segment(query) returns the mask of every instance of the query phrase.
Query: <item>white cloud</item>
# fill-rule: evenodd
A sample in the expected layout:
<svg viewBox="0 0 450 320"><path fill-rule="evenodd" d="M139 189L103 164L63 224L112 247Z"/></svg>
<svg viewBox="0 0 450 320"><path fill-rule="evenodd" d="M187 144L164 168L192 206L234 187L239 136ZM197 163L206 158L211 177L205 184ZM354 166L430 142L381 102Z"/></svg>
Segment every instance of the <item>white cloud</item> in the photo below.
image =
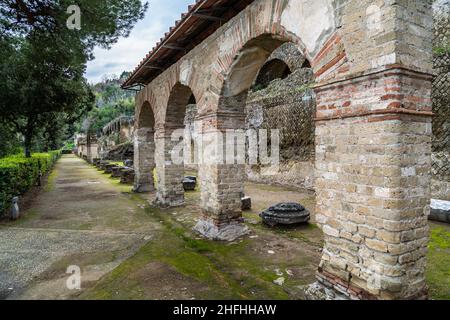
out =
<svg viewBox="0 0 450 320"><path fill-rule="evenodd" d="M106 50L99 48L95 48L95 60L89 62L87 68L86 76L90 83L94 83L99 82L106 75L110 75L114 74L119 75L124 71L132 71L146 55L150 51L169 28L174 25L175 21L180 19L181 13L187 12L187 6L195 1L193 0L150 0L149 9L144 19L138 22L128 38L121 38L110 50Z"/></svg>

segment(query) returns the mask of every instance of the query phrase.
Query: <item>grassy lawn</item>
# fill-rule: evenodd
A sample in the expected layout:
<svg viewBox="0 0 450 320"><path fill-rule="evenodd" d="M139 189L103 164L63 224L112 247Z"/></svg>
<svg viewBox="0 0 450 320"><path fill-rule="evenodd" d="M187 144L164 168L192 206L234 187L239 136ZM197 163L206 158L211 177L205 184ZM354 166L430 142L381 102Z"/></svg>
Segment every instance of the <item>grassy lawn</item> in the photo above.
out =
<svg viewBox="0 0 450 320"><path fill-rule="evenodd" d="M450 300L450 226L445 224L431 223L431 234L429 246L427 274L427 279L430 289L430 296L432 299L443 300Z"/></svg>

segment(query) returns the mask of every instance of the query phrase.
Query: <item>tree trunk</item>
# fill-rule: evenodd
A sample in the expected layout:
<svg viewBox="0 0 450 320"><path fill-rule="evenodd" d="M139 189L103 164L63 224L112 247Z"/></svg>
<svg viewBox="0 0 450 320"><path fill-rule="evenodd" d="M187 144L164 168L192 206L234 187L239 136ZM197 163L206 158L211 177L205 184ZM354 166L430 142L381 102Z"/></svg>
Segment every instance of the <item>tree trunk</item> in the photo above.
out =
<svg viewBox="0 0 450 320"><path fill-rule="evenodd" d="M26 158L30 158L31 156L32 142L34 131L34 117L30 116L32 117L28 117L27 122L26 129L24 135L24 146L25 156Z"/></svg>
<svg viewBox="0 0 450 320"><path fill-rule="evenodd" d="M24 145L25 156L26 158L30 158L31 157L32 139L32 135L31 135L27 133L24 138L25 138Z"/></svg>

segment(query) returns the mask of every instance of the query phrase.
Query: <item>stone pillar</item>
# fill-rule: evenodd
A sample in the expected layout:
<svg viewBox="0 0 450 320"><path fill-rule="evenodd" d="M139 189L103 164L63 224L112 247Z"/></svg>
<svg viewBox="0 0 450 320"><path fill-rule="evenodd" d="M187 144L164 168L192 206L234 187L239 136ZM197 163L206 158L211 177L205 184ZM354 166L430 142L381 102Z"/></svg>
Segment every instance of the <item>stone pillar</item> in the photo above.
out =
<svg viewBox="0 0 450 320"><path fill-rule="evenodd" d="M203 214L203 218L199 221L195 228L199 233L208 238L215 240L231 241L248 233L248 228L242 224L242 210L241 197L244 190L244 184L246 180L245 164L236 162L232 163L227 157L232 149L239 147L239 143L231 140L227 141L227 130L240 129L244 121L242 114L229 114L225 115L211 115L197 119L202 123L201 140L201 144L200 148L203 152L199 159L199 181L201 188L201 206Z"/></svg>
<svg viewBox="0 0 450 320"><path fill-rule="evenodd" d="M242 165L230 165L226 164L216 165L211 164L199 166L199 177L202 189L201 196L201 206L208 219L212 221L216 226L222 226L234 221L240 221L242 217L241 202L241 196L244 190L245 167Z"/></svg>
<svg viewBox="0 0 450 320"><path fill-rule="evenodd" d="M153 178L153 170L155 167L155 141L154 137L155 133L154 129L143 128L135 130L134 143L134 165L135 169L134 192L150 192L155 191L155 188Z"/></svg>
<svg viewBox="0 0 450 320"><path fill-rule="evenodd" d="M318 109L317 115L316 144L317 151L316 160L317 222L322 225L325 238L323 255L318 274L320 284L348 298L369 299L414 299L427 297L425 273L428 232L427 220L429 213L431 169L431 77L426 74L393 67L376 73L316 88ZM344 107L330 109L331 104ZM360 103L366 101L364 108Z"/></svg>
<svg viewBox="0 0 450 320"><path fill-rule="evenodd" d="M157 198L156 200L157 204L163 207L175 207L184 205L184 190L183 186L184 172L184 164L182 160L180 164L173 160L172 154L175 150L179 150L179 147L184 145L182 141L172 141L171 134L166 135L164 130L158 130L155 136L156 150L157 186Z"/></svg>
<svg viewBox="0 0 450 320"><path fill-rule="evenodd" d="M316 191L317 195L316 218L324 233L324 250L317 276L318 282L307 291L313 295L318 292L321 298L372 299L423 299L427 297L425 277L430 203L432 115L431 100L431 52L432 26L431 1L413 1L393 2L356 1L343 7L342 37L346 39L346 55L352 63L340 70L347 73L344 78L337 73L333 76L322 76L330 72L329 65L319 68L322 55L314 61L317 80L315 91L317 95L316 144Z"/></svg>

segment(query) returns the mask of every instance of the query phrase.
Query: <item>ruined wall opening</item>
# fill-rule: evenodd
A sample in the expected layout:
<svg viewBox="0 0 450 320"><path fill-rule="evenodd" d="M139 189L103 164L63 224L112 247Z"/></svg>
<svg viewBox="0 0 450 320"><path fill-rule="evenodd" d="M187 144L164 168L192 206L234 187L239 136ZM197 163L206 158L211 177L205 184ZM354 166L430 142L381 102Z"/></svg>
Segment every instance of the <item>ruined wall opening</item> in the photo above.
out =
<svg viewBox="0 0 450 320"><path fill-rule="evenodd" d="M298 49L295 44L289 42L282 45L273 52L259 73L254 84L248 94L245 110L246 116L246 128L255 129L263 129L269 132L273 129L280 129L280 167L278 173L270 172L270 166L266 167L259 162L257 165L247 166L247 174L251 181L266 183L275 183L291 187L298 187L312 190L314 185L315 137L315 126L314 119L316 108L315 94L311 88L314 76L309 62Z"/></svg>
<svg viewBox="0 0 450 320"><path fill-rule="evenodd" d="M198 169L198 166L195 153L196 148L195 141L197 134L195 126L195 121L198 111L197 103L194 94L192 94L186 107L184 122L185 130L187 134L185 135L184 164L186 170L189 170L188 174L190 174L194 171Z"/></svg>
<svg viewBox="0 0 450 320"><path fill-rule="evenodd" d="M157 152L159 159L157 159L158 189L157 198L160 203L165 206L179 206L184 204L185 181L185 169L195 169L194 164L192 145L193 147L194 120L197 113L197 106L196 99L191 89L187 86L177 83L173 88L169 97L164 125L164 133L159 139L157 147L159 151Z"/></svg>
<svg viewBox="0 0 450 320"><path fill-rule="evenodd" d="M264 89L273 81L277 79L284 79L288 77L292 73L288 65L283 61L279 59L274 59L269 61L262 67L252 88L253 91L256 91Z"/></svg>
<svg viewBox="0 0 450 320"><path fill-rule="evenodd" d="M172 134L176 130L185 130L185 134L183 137L184 148L183 149L183 164L191 168L195 168L194 163L194 153L195 123L195 118L197 114L197 102L195 96L189 87L181 84L177 82L173 89L169 99L165 124L166 134Z"/></svg>
<svg viewBox="0 0 450 320"><path fill-rule="evenodd" d="M255 151L248 137L246 142L247 158L246 165L240 167L238 163L218 169L225 172L221 175L226 176L226 170L236 172L234 181L230 181L230 188L226 189L227 181L221 181L221 185L226 187L218 192L226 194L223 198L232 199L238 196L242 197L246 195L244 186L249 177L251 181L266 184L271 184L289 180L289 177L279 177L279 167L272 162L282 160L291 164L293 159L300 161L307 158L308 165L297 165L294 171L288 172L292 181L285 183L312 189L314 181L314 129L315 97L310 85L313 80L313 72L310 65L295 44L270 35L264 35L248 42L242 49L236 57L224 85L219 103L219 123L223 123L222 131L232 129L256 132L258 143L257 149L258 164L252 165L250 159ZM278 130L280 134L280 141L282 149L281 159L272 151L272 136ZM267 138L267 155L261 154L261 140L259 140L261 134L265 134ZM233 208L224 220L232 220L236 216L235 212L239 208ZM260 160L265 156L266 163L262 166ZM267 164L267 157L271 159ZM297 172L303 170L302 175Z"/></svg>
<svg viewBox="0 0 450 320"><path fill-rule="evenodd" d="M153 176L155 165L155 119L152 107L149 102L145 102L142 106L136 122L136 128L134 132L134 166L136 171L135 173L134 192L149 192L154 191L155 185Z"/></svg>
<svg viewBox="0 0 450 320"><path fill-rule="evenodd" d="M138 129L147 128L149 128L154 129L155 125L155 120L152 108L149 102L145 102L142 107L139 114L137 124Z"/></svg>

